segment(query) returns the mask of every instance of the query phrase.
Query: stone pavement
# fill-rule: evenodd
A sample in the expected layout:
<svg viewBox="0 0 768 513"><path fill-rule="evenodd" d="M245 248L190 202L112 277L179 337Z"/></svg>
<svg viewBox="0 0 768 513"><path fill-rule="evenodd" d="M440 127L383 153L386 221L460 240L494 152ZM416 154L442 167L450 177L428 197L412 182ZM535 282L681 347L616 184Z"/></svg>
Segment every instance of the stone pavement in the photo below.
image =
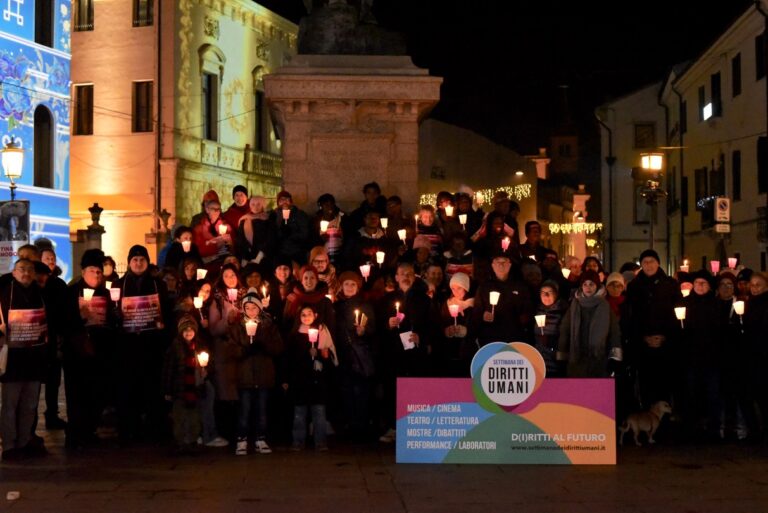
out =
<svg viewBox="0 0 768 513"><path fill-rule="evenodd" d="M208 449L195 456L172 456L165 447L140 446L120 450L108 441L83 453L68 453L62 448L63 436L60 432L45 435L51 453L48 457L16 463L0 463L0 512L121 512L208 513L269 512L282 513L343 512L422 513L519 512L758 513L768 511L768 447L739 445L626 447L619 452L619 466L611 467L408 465L395 465L393 446L336 443L328 453L294 453L278 447L273 454L235 457L225 449ZM18 490L22 498L12 502L5 500L7 491Z"/></svg>

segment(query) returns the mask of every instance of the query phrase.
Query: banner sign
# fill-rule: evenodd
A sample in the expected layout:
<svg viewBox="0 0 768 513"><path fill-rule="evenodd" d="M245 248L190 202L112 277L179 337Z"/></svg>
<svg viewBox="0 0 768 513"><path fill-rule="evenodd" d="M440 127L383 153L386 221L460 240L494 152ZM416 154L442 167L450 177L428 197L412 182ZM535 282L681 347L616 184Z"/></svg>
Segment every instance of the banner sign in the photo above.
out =
<svg viewBox="0 0 768 513"><path fill-rule="evenodd" d="M585 464L616 464L616 439L614 385L613 379L545 379L545 362L533 346L520 342L505 343L496 342L482 347L471 362L471 378L399 378L397 384L397 413L396 462L401 463Z"/></svg>
<svg viewBox="0 0 768 513"><path fill-rule="evenodd" d="M131 333L138 333L143 331L163 328L160 306L160 302L158 294L150 294L152 295L140 296L123 297L121 301L121 307L123 315L123 327L126 332Z"/></svg>
<svg viewBox="0 0 768 513"><path fill-rule="evenodd" d="M37 309L11 309L8 313L8 330L9 334L8 341L9 347L18 348L23 348L41 345L47 343L47 328L46 313L44 308Z"/></svg>
<svg viewBox="0 0 768 513"><path fill-rule="evenodd" d="M30 242L29 232L30 230L30 214L29 201L0 201L0 273L7 273L13 271L13 265L17 259L17 254L18 248Z"/></svg>

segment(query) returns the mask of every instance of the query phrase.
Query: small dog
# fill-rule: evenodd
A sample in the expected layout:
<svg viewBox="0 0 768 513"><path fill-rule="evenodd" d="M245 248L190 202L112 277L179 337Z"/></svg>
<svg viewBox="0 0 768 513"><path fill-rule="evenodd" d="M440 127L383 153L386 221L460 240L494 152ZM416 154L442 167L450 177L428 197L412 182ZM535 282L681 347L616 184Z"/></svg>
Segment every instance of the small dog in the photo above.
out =
<svg viewBox="0 0 768 513"><path fill-rule="evenodd" d="M644 412L633 413L627 416L627 417L619 429L621 434L620 439L620 445L623 445L624 435L631 429L633 433L635 443L638 447L642 445L639 441L638 437L641 431L647 434L649 444L655 444L653 436L658 428L664 415L673 411L669 403L665 401L660 401L653 404L649 410Z"/></svg>

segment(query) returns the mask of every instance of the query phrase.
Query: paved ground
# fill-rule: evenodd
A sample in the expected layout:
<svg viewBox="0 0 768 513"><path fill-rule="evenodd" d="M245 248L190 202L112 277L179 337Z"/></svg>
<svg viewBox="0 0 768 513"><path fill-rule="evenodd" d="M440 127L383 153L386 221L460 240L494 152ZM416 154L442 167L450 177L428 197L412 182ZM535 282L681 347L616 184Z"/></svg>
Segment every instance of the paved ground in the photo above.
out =
<svg viewBox="0 0 768 513"><path fill-rule="evenodd" d="M552 512L751 513L768 512L768 446L748 447L734 445L629 447L622 450L616 467L396 465L392 446L339 444L326 453L277 451L271 455L233 456L224 449L210 449L197 456L171 456L166 448L143 446L121 451L108 442L99 447L77 455L64 452L61 434L45 435L51 454L40 460L0 464L0 511L25 512L207 512L386 512ZM18 490L22 499L13 502L5 501L7 491Z"/></svg>

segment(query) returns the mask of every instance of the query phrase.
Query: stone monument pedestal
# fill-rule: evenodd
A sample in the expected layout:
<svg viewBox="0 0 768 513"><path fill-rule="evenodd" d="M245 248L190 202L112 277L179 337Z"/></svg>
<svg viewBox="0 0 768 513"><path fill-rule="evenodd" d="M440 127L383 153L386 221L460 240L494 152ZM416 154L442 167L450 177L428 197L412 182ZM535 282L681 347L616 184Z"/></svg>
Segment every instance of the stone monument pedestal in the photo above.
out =
<svg viewBox="0 0 768 513"><path fill-rule="evenodd" d="M266 98L276 120L282 143L284 188L293 194L294 204L310 212L316 210L316 200L322 193L329 192L335 196L339 206L348 211L356 208L363 199L362 186L371 181L379 182L384 195L398 195L402 197L405 211L414 209L418 201L418 123L439 100L441 78L429 76L427 70L416 67L408 56L314 55L297 55L290 63L264 78Z"/></svg>

